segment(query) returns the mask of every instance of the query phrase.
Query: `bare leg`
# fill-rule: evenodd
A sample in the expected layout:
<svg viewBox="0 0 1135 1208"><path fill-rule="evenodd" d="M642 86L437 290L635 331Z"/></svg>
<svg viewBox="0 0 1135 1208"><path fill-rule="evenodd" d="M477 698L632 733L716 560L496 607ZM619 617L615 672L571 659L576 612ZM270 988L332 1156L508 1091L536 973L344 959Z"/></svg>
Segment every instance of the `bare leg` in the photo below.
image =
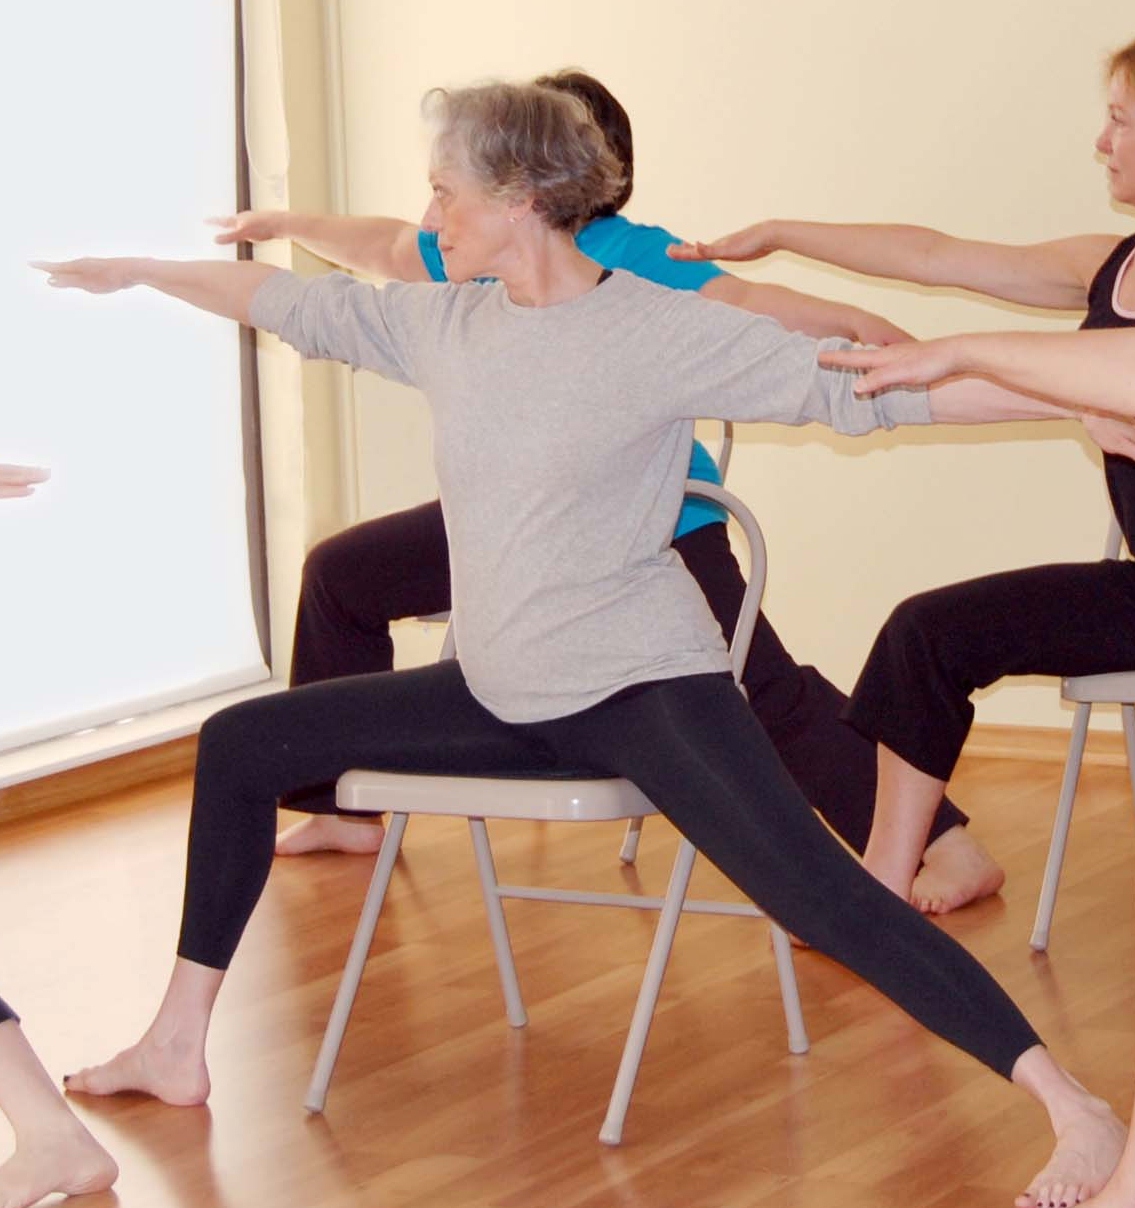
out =
<svg viewBox="0 0 1135 1208"><path fill-rule="evenodd" d="M0 1208L26 1208L53 1193L73 1195L104 1190L112 1185L118 1174L117 1164L72 1113L37 1058L15 1019L0 1024L0 1107L9 1120L15 1133L16 1151L0 1169Z"/></svg>
<svg viewBox="0 0 1135 1208"><path fill-rule="evenodd" d="M945 789L945 783L917 769L883 744L878 745L878 781L875 816L864 855L864 866L886 886L924 913L943 914L999 891L1005 875L986 850L961 825L950 829L926 848L928 834Z"/></svg>
<svg viewBox="0 0 1135 1208"><path fill-rule="evenodd" d="M139 1042L102 1065L90 1067L63 1079L68 1092L107 1095L130 1091L146 1093L172 1105L189 1106L205 1103L211 1087L205 1059L205 1040L214 1004L225 972L178 958L158 1014Z"/></svg>
<svg viewBox="0 0 1135 1208"><path fill-rule="evenodd" d="M878 747L878 778L875 816L864 855L864 866L880 881L905 901L910 901L914 879L920 863L935 811L944 793L945 783L921 772L881 743Z"/></svg>
<svg viewBox="0 0 1135 1208"><path fill-rule="evenodd" d="M956 826L942 834L927 847L922 857L923 865L913 881L911 903L924 914L943 914L997 893L1005 881L1005 873L985 848L963 826Z"/></svg>
<svg viewBox="0 0 1135 1208"><path fill-rule="evenodd" d="M1023 1053L1012 1069L1012 1080L1041 1102L1048 1113L1056 1138L1056 1146L1048 1163L1033 1179L1024 1193L1015 1199L1016 1208L1031 1208L1077 1204L1101 1191L1116 1169L1123 1151L1125 1131L1122 1124L1104 1101L1095 1098L1054 1061L1046 1049L1038 1045Z"/></svg>
<svg viewBox="0 0 1135 1208"><path fill-rule="evenodd" d="M382 845L384 829L380 819L357 819L328 814L313 814L281 831L276 837L275 852L277 856L292 856L322 851L332 851L356 854L376 854Z"/></svg>

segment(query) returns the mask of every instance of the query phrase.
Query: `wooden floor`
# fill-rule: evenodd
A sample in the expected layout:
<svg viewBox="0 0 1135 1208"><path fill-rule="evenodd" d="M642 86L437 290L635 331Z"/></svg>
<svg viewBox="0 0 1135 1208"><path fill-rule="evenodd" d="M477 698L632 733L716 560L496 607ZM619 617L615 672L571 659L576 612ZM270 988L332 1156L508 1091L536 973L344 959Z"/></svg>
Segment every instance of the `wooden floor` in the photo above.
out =
<svg viewBox="0 0 1135 1208"><path fill-rule="evenodd" d="M710 1208L929 1208L941 1204L1004 1205L1048 1155L1045 1118L1022 1094L919 1029L867 987L814 953L797 958L812 1052L801 1058L788 1055L765 926L748 920L696 917L683 922L621 1148L601 1147L597 1136L654 921L652 915L533 903L512 903L508 911L531 1022L518 1032L506 1025L465 833L459 824L422 819L412 823L324 1117L308 1117L301 1100L372 862L368 858L324 856L278 862L220 1001L210 1048L214 1093L208 1109L172 1109L135 1097L75 1106L122 1166L117 1192L84 1200L85 1208L251 1208L274 1204L315 1208ZM141 1032L167 976L179 912L189 783L180 781L0 827L0 983L49 1069L57 1075L109 1054ZM960 768L955 793L1010 874L1004 896L945 920L946 928L981 958L1023 1006L1059 1058L1127 1115L1135 1074L1135 828L1123 769L1086 769L1051 952L1039 958L1026 947L1060 769L1053 764L971 758ZM504 827L494 832L501 875L618 888L625 878L661 888L675 842L665 822L648 822L637 874L619 868L618 834L601 827ZM707 896L726 893L711 870L700 868L698 891Z"/></svg>

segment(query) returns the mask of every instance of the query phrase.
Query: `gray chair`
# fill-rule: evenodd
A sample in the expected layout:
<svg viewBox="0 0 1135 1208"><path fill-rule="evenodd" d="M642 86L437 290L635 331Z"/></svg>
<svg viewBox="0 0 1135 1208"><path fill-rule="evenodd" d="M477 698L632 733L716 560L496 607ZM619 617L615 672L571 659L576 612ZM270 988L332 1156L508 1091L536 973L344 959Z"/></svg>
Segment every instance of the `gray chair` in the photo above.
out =
<svg viewBox="0 0 1135 1208"><path fill-rule="evenodd" d="M1036 952L1047 950L1061 872L1065 855L1073 808L1083 757L1092 705L1099 703L1120 704L1129 774L1135 794L1135 670L1131 671L1064 678L1061 684L1061 697L1076 704L1068 751L1030 945ZM1123 534L1113 516L1105 548L1105 558L1120 558Z"/></svg>
<svg viewBox="0 0 1135 1208"><path fill-rule="evenodd" d="M682 911L761 917L753 904L688 901L686 893L696 853L691 843L682 838L664 898L500 884L497 878L485 819L602 820L641 818L657 811L632 783L613 777L586 780L458 777L353 770L338 780L338 806L355 812L389 813L389 825L366 898L304 1104L313 1113L322 1109L409 816L416 813L464 817L468 820L509 1022L515 1028L527 1023L502 904L505 898L517 898L658 910L659 919L600 1138L606 1144L618 1144L677 926ZM765 578L765 545L754 517L739 500L712 484L690 481L688 492L722 503L737 520L750 545L750 575L731 649L734 676L739 684L758 612ZM791 1053L806 1053L809 1044L802 1016L789 938L778 926L770 924Z"/></svg>

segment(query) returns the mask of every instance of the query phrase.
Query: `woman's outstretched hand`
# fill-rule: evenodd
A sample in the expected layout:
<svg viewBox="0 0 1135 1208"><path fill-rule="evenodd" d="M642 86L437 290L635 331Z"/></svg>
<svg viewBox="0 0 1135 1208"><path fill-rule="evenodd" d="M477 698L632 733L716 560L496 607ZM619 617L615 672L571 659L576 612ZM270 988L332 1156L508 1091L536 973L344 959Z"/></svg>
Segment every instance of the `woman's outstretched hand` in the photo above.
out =
<svg viewBox="0 0 1135 1208"><path fill-rule="evenodd" d="M43 468L9 464L0 464L0 498L9 498L24 497L32 494L35 485L46 481L50 475L50 471Z"/></svg>
<svg viewBox="0 0 1135 1208"><path fill-rule="evenodd" d="M666 251L672 259L690 261L715 260L747 261L759 259L777 250L777 245L773 239L772 222L760 222L709 242L687 242L670 245Z"/></svg>
<svg viewBox="0 0 1135 1208"><path fill-rule="evenodd" d="M32 261L30 266L48 274L47 283L54 288L74 288L97 294L107 294L129 288L137 284L135 269L138 264L136 260L121 258L102 259L87 258L64 262Z"/></svg>
<svg viewBox="0 0 1135 1208"><path fill-rule="evenodd" d="M257 243L281 237L279 230L280 212L274 211L243 211L232 215L207 218L207 224L220 228L213 241L221 246L242 242Z"/></svg>
<svg viewBox="0 0 1135 1208"><path fill-rule="evenodd" d="M819 355L819 363L826 368L859 370L862 375L854 385L855 392L863 396L896 386L927 385L965 370L958 348L948 336L942 339L896 343L884 347L824 350Z"/></svg>
<svg viewBox="0 0 1135 1208"><path fill-rule="evenodd" d="M1084 414L1080 418L1085 431L1091 440L1105 452L1120 455L1135 460L1135 424L1121 419L1090 414Z"/></svg>

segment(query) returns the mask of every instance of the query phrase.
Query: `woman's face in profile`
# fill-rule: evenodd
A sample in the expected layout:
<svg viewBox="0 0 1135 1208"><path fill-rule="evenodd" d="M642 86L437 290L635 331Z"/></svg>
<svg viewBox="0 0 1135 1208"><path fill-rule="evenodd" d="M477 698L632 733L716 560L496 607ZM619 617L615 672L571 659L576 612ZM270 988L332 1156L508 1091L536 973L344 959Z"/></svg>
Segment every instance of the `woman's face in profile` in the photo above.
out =
<svg viewBox="0 0 1135 1208"><path fill-rule="evenodd" d="M437 233L439 250L444 260L447 277L455 283L483 276L498 276L502 256L514 238L515 228L506 202L489 194L471 172L448 157L437 157L429 173L432 197L422 221L423 229Z"/></svg>
<svg viewBox="0 0 1135 1208"><path fill-rule="evenodd" d="M1135 90L1123 74L1117 73L1110 82L1108 93L1108 112L1104 127L1096 141L1096 149L1105 157L1110 191L1116 201L1126 204L1135 204Z"/></svg>

